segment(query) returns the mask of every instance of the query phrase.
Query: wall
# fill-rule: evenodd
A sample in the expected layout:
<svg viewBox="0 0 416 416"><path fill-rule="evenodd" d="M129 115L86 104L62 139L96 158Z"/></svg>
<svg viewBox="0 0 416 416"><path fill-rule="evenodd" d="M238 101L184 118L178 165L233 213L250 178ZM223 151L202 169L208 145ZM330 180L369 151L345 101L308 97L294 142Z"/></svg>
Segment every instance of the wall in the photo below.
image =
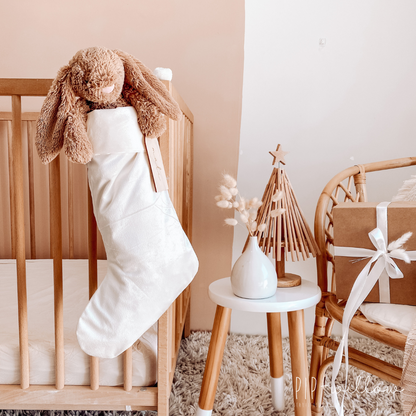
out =
<svg viewBox="0 0 416 416"><path fill-rule="evenodd" d="M124 50L139 58L150 68L169 67L173 70L173 83L195 116L194 134L195 139L194 156L194 227L193 240L195 249L200 260L200 270L193 284L191 325L192 329L208 329L212 328L214 305L207 297L207 288L210 282L230 273L233 231L222 226L223 213L215 206L214 198L222 170L236 175L240 124L243 65L244 17L244 2L237 0L209 0L195 2L191 0L163 1L126 0L117 3L107 0L52 2L45 0L12 2L0 0L0 32L2 41L0 45L0 77L53 78L60 67L66 64L78 49L98 45ZM26 98L23 103L24 111L33 111L39 108L41 100ZM10 108L9 101L3 98L0 102L0 111L6 111ZM0 151L5 151L5 147L0 145Z"/></svg>
<svg viewBox="0 0 416 416"><path fill-rule="evenodd" d="M243 97L238 184L243 195L261 197L270 175L272 158L268 153L281 143L284 150L291 152L286 157L286 169L301 206L312 229L316 203L320 193L329 179L343 169L355 164L415 155L416 119L416 25L416 3L409 0L388 1L378 0L335 2L331 0L279 0L246 0L246 16ZM369 198L374 201L389 200L405 179L416 173L414 168L381 175L379 183L369 175ZM232 330L236 332L255 333L266 333L266 322L262 315L233 312ZM315 262L311 259L305 262L287 264L287 271L300 274L306 279L316 281ZM246 234L242 227L236 227L233 255L235 261L241 251ZM314 314L312 309L306 312L306 327L308 334L312 333ZM285 336L288 331L283 323Z"/></svg>

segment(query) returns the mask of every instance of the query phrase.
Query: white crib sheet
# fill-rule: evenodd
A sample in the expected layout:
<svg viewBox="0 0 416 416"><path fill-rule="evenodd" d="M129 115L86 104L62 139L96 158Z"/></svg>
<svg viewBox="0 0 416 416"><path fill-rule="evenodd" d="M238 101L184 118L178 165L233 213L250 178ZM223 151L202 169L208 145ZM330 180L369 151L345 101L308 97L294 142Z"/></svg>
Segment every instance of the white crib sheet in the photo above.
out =
<svg viewBox="0 0 416 416"><path fill-rule="evenodd" d="M54 322L53 289L53 260L26 260L27 273L28 319L30 366L30 383L41 385L55 384L54 363ZM65 349L65 385L89 385L89 356L82 351L78 344L75 331L78 320L88 302L88 260L63 260L64 289L64 327ZM20 384L20 379L16 269L15 260L0 260L0 384ZM148 386L156 383L157 365L157 324L154 324L133 346L133 386ZM113 359L100 359L100 385L114 386L123 384L122 355ZM106 261L98 261L99 282L104 278L107 266Z"/></svg>

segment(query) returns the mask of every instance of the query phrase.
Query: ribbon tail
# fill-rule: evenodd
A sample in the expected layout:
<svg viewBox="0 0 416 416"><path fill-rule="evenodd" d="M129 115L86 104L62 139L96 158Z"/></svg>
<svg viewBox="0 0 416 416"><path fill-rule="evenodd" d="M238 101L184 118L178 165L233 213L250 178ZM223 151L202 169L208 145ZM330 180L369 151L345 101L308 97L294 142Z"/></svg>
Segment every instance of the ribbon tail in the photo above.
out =
<svg viewBox="0 0 416 416"><path fill-rule="evenodd" d="M336 353L333 364L333 368L331 388L331 394L333 403L338 415L343 416L343 406L341 407L339 403L335 387L335 380L339 372L342 361L343 349L344 351L346 368L345 383L345 389L342 401L343 404L347 387L348 375L348 332L351 321L355 313L373 288L385 267L385 261L383 257L377 258L377 260L373 268L370 273L370 268L373 260L368 263L358 276L354 284L345 307L342 322L342 338Z"/></svg>
<svg viewBox="0 0 416 416"><path fill-rule="evenodd" d="M338 415L342 414L341 413L341 408L336 390L335 383L336 376L338 375L340 368L342 360L342 356L344 344L344 338L342 338L340 342L339 346L336 352L333 364L333 368L331 384L331 395L333 404Z"/></svg>

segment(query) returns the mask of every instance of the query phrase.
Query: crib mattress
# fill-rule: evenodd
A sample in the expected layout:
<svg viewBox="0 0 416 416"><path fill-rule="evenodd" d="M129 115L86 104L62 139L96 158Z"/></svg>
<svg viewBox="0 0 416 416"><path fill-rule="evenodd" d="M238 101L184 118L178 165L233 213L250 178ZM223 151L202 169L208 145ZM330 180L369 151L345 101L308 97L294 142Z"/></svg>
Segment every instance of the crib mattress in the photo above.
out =
<svg viewBox="0 0 416 416"><path fill-rule="evenodd" d="M55 384L54 357L54 313L53 290L53 260L26 260L27 274L28 322L30 365L30 383L37 385L51 385ZM76 336L76 328L78 320L88 302L88 260L64 260L63 265L65 369L65 385L89 385L89 357L79 347ZM15 260L0 260L0 384L20 384L17 290ZM147 386L155 384L157 371L157 323L133 344L133 386ZM123 385L123 372L122 355L113 359L100 359L100 385L107 386ZM105 261L98 261L99 283L104 278L107 266Z"/></svg>

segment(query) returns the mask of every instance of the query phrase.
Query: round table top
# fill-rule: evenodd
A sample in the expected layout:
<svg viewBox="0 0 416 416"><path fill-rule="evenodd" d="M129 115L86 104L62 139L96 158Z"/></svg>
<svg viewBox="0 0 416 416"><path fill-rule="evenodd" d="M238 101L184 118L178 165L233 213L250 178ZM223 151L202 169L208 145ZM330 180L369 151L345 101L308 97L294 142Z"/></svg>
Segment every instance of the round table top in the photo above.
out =
<svg viewBox="0 0 416 416"><path fill-rule="evenodd" d="M209 296L212 301L218 305L229 308L239 310L250 312L287 312L301 310L316 305L321 298L321 290L316 284L303 279L300 286L288 288L278 288L274 296L268 298L257 300L247 299L239 297L233 294L231 286L231 282L229 277L215 281L209 285Z"/></svg>

